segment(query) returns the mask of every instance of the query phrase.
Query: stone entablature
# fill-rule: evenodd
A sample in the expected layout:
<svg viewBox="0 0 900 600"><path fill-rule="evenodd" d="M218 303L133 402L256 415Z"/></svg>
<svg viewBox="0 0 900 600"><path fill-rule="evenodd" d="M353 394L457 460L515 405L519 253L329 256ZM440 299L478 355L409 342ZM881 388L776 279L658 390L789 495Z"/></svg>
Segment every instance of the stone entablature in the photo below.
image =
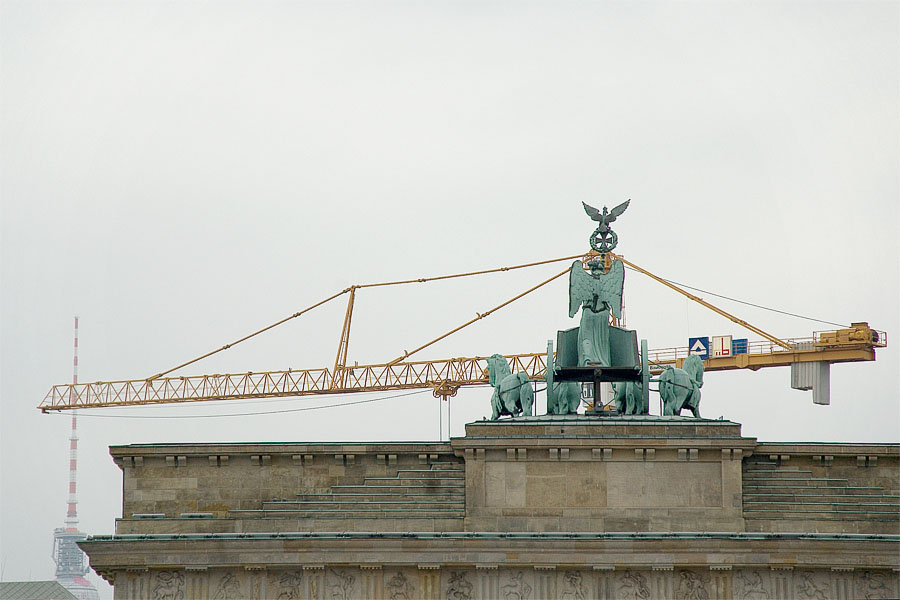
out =
<svg viewBox="0 0 900 600"><path fill-rule="evenodd" d="M509 598L557 599L572 598L596 599L747 598L891 598L897 596L898 536L735 534L362 534L284 533L275 535L135 536L98 537L84 544L95 568L114 582L117 600L161 599L173 591L182 591L185 599L255 598L260 600L289 598L366 599L411 598L442 600Z"/></svg>

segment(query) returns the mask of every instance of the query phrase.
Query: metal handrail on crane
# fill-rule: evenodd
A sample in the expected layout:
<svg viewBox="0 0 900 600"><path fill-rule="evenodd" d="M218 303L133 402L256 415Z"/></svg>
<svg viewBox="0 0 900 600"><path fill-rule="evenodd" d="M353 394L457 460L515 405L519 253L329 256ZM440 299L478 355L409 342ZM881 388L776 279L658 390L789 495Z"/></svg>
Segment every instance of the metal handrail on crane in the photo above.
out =
<svg viewBox="0 0 900 600"><path fill-rule="evenodd" d="M255 398L268 398L406 389L431 388L435 395L448 399L462 386L488 384L486 357L458 358L427 361L406 361L409 356L488 316L567 273L568 268L438 337L384 364L347 366L351 322L357 289L409 284L494 273L576 259L587 261L599 253L592 251L587 253L499 268L417 279L353 285L281 320L219 348L146 379L53 386L38 408L44 412L78 408L141 405ZM165 378L168 374L220 352L310 311L346 293L350 293L333 368ZM813 348L797 349L796 340L784 341L738 318L619 256L609 253L623 263L759 335L781 348L726 357L711 357L704 362L707 371L790 365L796 362L838 362L875 360L874 348L886 346L886 334L864 327L820 333ZM524 371L532 380L543 380L546 369L546 352L506 356L514 371ZM651 373L657 374L668 366L679 366L688 352L680 357L677 349L671 357L660 355L671 349L647 351L652 359Z"/></svg>

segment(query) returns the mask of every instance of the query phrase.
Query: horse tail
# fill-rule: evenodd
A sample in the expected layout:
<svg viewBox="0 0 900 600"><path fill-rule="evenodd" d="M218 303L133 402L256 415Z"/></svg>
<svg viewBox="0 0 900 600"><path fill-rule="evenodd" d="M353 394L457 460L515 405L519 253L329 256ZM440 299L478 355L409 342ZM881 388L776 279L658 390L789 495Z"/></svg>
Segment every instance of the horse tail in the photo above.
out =
<svg viewBox="0 0 900 600"><path fill-rule="evenodd" d="M675 387L672 382L675 374L671 367L666 367L659 379L659 392L663 405L663 415L667 414L669 408L672 410L672 414L675 414L673 401L675 400Z"/></svg>
<svg viewBox="0 0 900 600"><path fill-rule="evenodd" d="M517 375L520 381L519 400L519 404L525 415L530 416L532 415L532 408L534 400L534 391L529 378L527 374L523 372L519 372Z"/></svg>

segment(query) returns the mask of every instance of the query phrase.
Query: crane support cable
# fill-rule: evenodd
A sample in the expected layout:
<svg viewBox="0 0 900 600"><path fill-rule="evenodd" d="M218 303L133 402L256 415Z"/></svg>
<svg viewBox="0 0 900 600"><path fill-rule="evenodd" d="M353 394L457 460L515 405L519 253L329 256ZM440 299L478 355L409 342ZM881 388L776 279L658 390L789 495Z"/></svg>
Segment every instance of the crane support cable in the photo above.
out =
<svg viewBox="0 0 900 600"><path fill-rule="evenodd" d="M644 274L709 309L727 318L737 324L788 350L793 350L792 346L786 342L746 322L686 291L670 282L655 275L617 255L609 253L620 260L626 265Z"/></svg>
<svg viewBox="0 0 900 600"><path fill-rule="evenodd" d="M397 281L364 284L356 285L355 288L362 288L377 287L427 282L485 274L501 272L559 262L572 260L583 257L583 253L575 255L540 261L505 267L448 275Z"/></svg>
<svg viewBox="0 0 900 600"><path fill-rule="evenodd" d="M350 291L353 288L347 288L323 300L257 331L235 341L220 348L207 353L201 356L150 377L148 381L156 379L174 371L199 361L212 355L224 350L273 328L314 309Z"/></svg>
<svg viewBox="0 0 900 600"><path fill-rule="evenodd" d="M476 317L457 327L450 331L411 351L405 351L404 354L387 363L387 366L392 366L404 360L408 357L429 346L455 333L471 324L488 316L494 312L506 306L543 286L568 273L571 270L568 268L563 271L549 278L495 307L483 313L477 313ZM581 257L580 255L573 258Z"/></svg>
<svg viewBox="0 0 900 600"><path fill-rule="evenodd" d="M479 275L506 271L548 264L582 257L582 254L498 268L433 277L355 285L349 287L307 308L231 343L148 378L147 381L155 380L165 375L206 358L271 329L301 315L346 293L351 292L351 298L348 309L348 315L352 313L353 297L355 289L417 283ZM335 367L335 373L346 360L347 350L349 334L349 315L345 319L345 330L342 335ZM343 349L343 363L341 359L341 349Z"/></svg>

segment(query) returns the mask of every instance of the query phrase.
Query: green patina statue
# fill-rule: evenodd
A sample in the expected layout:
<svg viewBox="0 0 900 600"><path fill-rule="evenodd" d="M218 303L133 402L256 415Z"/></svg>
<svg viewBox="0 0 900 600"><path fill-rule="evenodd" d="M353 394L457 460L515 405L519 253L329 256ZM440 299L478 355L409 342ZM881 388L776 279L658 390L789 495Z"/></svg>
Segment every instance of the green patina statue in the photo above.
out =
<svg viewBox="0 0 900 600"><path fill-rule="evenodd" d="M579 383L572 381L559 382L555 380L556 365L554 360L553 345L552 341L548 341L547 356L547 366L545 377L547 396L547 414L576 414L581 401L581 387Z"/></svg>
<svg viewBox="0 0 900 600"><path fill-rule="evenodd" d="M679 415L682 409L689 409L695 418L700 418L699 405L701 395L700 390L703 384L703 373L704 369L702 360L698 356L692 355L686 358L682 368L667 368L659 378L659 391L663 406L663 415Z"/></svg>
<svg viewBox="0 0 900 600"><path fill-rule="evenodd" d="M620 414L632 415L649 414L649 408L647 400L644 396L642 382L619 382L613 383L614 395L613 402L616 409Z"/></svg>
<svg viewBox="0 0 900 600"><path fill-rule="evenodd" d="M496 420L503 415L517 416L523 414L531 417L534 397L534 392L527 374L523 372L513 374L504 356L497 353L486 359L488 367L489 383L495 389L491 400L492 414L491 419Z"/></svg>
<svg viewBox="0 0 900 600"><path fill-rule="evenodd" d="M603 260L595 260L589 262L590 274L584 271L581 261L574 261L570 269L569 288L569 316L573 318L580 308L582 313L578 335L578 366L587 366L592 363L610 367L609 320L610 311L616 318L621 318L622 298L624 283L624 264L618 260L613 260L607 273L603 273Z"/></svg>
<svg viewBox="0 0 900 600"><path fill-rule="evenodd" d="M599 222L598 226L591 236L590 241L590 246L596 251L604 254L613 250L617 244L617 236L613 230L608 225L615 221L617 217L624 213L630 203L630 199L625 202L615 207L610 211L604 206L602 212L597 209L582 202L585 211L593 220Z"/></svg>

